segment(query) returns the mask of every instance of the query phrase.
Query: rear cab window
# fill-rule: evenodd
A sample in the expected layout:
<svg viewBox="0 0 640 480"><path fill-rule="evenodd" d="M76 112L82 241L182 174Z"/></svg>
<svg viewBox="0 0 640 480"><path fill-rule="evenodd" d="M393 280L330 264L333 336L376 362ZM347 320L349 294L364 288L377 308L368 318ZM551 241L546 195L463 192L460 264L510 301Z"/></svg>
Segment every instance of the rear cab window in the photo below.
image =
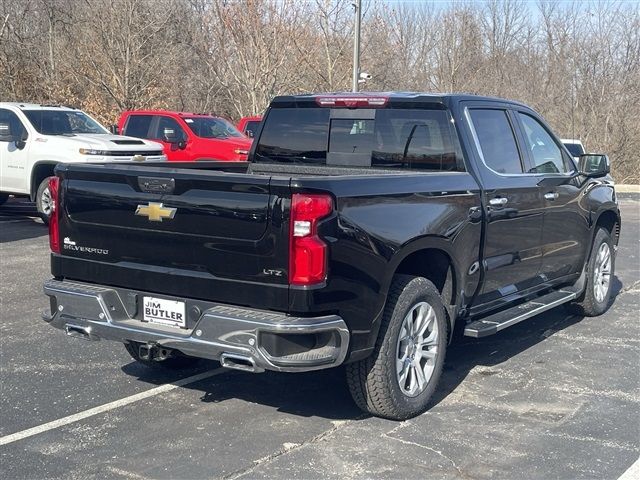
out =
<svg viewBox="0 0 640 480"><path fill-rule="evenodd" d="M464 163L457 135L452 123L450 112L438 103L429 108L331 108L313 105L302 107L287 107L272 106L267 115L255 150L254 161L268 163L289 163L354 167L370 167L399 170L464 171Z"/></svg>

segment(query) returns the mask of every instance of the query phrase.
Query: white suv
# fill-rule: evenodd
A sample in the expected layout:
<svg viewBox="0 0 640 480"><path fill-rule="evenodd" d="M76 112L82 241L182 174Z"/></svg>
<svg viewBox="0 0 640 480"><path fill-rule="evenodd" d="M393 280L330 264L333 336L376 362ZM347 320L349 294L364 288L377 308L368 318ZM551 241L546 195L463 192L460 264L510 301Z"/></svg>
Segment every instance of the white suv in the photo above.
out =
<svg viewBox="0 0 640 480"><path fill-rule="evenodd" d="M116 161L163 161L167 159L163 153L161 144L143 139L114 135L85 113L76 109L64 107L17 103L0 102L0 204L4 203L10 194L29 196L36 203L38 211L46 224L51 211L51 200L48 188L48 179L53 173L54 167L59 163L78 163Z"/></svg>

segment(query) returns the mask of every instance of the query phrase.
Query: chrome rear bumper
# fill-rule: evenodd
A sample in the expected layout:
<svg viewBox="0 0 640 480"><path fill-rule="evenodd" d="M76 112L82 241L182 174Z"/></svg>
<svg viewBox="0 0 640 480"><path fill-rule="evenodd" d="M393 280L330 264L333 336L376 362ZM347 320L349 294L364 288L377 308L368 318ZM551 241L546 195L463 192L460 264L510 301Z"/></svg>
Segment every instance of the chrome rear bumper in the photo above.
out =
<svg viewBox="0 0 640 480"><path fill-rule="evenodd" d="M147 345L177 350L189 356L220 360L223 366L258 372L266 370L285 371L309 371L337 366L343 362L348 350L349 332L344 321L336 315L309 318L289 316L285 314L211 303L201 312L196 308L197 316L188 330L143 322L138 317L138 305L142 296L155 294L100 286L76 282L51 279L44 283L44 293L51 298L51 313L43 313L43 319L54 327L66 331L67 335L92 340L106 339L127 343L132 341Z"/></svg>

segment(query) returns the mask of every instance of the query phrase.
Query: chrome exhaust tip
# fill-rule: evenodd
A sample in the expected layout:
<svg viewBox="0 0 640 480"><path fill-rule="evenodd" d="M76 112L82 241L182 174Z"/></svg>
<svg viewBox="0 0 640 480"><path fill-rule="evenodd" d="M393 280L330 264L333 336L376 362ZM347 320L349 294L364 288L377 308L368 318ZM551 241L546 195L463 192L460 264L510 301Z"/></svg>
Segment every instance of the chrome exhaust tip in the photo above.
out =
<svg viewBox="0 0 640 480"><path fill-rule="evenodd" d="M223 353L220 357L220 362L222 367L239 370L247 372L256 373L264 371L257 367L253 358L243 355L231 353Z"/></svg>
<svg viewBox="0 0 640 480"><path fill-rule="evenodd" d="M70 324L66 324L65 329L66 335L71 337L84 339L90 341L96 341L100 338L91 334L91 327L86 327L75 325Z"/></svg>

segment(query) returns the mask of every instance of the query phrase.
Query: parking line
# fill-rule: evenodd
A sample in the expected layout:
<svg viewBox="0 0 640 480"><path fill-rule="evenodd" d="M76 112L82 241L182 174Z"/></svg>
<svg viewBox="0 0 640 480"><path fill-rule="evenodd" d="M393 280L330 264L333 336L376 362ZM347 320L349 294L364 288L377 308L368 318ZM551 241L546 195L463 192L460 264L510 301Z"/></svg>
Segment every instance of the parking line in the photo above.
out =
<svg viewBox="0 0 640 480"><path fill-rule="evenodd" d="M34 427L8 435L0 437L0 446L5 445L79 421L132 403L164 393L186 385L192 383L212 377L230 371L220 368L214 370L208 371L153 388L130 396L59 419Z"/></svg>
<svg viewBox="0 0 640 480"><path fill-rule="evenodd" d="M637 480L640 476L640 458L629 467L627 471L626 471L620 476L618 480Z"/></svg>

